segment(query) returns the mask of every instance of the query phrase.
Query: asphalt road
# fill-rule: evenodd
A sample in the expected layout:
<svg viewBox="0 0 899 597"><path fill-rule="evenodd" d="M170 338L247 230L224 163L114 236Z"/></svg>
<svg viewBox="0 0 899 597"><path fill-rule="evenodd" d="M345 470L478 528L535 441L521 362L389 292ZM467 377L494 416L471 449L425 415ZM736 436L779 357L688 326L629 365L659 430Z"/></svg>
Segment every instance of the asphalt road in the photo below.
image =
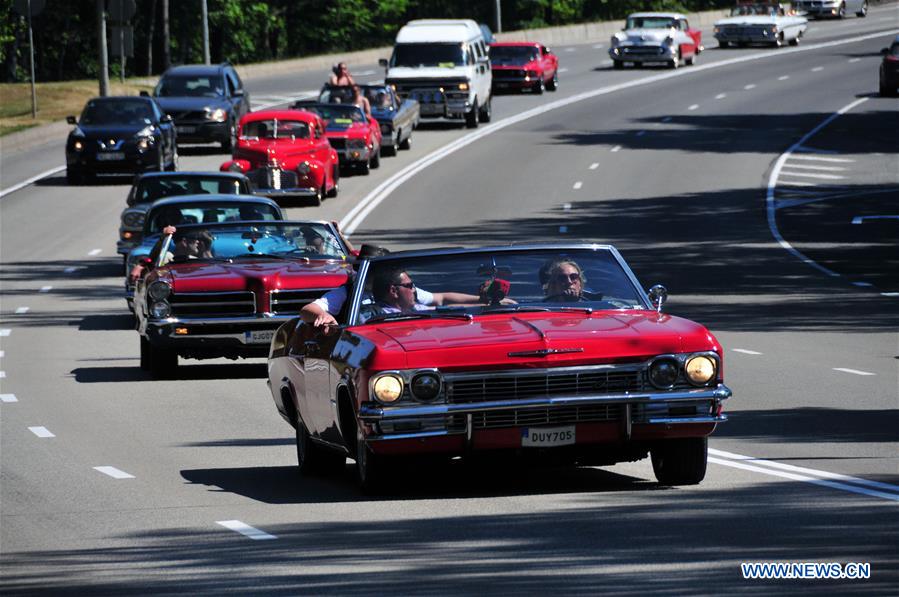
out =
<svg viewBox="0 0 899 597"><path fill-rule="evenodd" d="M708 49L693 68L612 71L603 49L587 45L557 48L564 69L558 93L497 97L493 125L474 131L428 123L415 132L412 150L382 161L381 170L341 180L341 195L318 208L291 208L290 216L340 219L355 241L374 241L396 249L432 245L471 245L570 238L610 242L619 248L645 286L663 282L672 294L667 310L706 323L725 346L726 381L736 394L726 406L732 418L712 436L709 472L701 486L671 489L656 484L648 461L603 468L470 470L456 463L409 477L390 498L361 498L349 474L330 480L297 480L291 428L276 414L264 382L264 362L185 362L177 381L153 381L138 368L138 339L125 308L114 236L127 189L124 179L72 189L57 175L0 198L0 398L0 588L8 594L49 591L65 594L186 593L354 594L415 593L689 593L827 591L894 594L899 584L899 443L897 230L896 211L899 187L897 102L873 96L880 50L897 31L899 19L894 6L872 10L867 19L813 23L800 49ZM745 580L740 562L870 562L868 580ZM249 81L257 106L314 89L322 73ZM41 147L1 161L4 189L63 160ZM202 147L182 151L182 169L215 169L226 156ZM808 137L834 113L849 106L848 111ZM375 190L394 181L389 195Z"/></svg>

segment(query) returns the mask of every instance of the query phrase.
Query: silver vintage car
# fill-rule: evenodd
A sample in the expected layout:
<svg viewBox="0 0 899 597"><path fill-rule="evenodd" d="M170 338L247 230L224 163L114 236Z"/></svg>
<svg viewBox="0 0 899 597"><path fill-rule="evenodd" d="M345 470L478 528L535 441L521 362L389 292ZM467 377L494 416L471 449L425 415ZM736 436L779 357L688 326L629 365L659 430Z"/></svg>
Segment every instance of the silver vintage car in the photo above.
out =
<svg viewBox="0 0 899 597"><path fill-rule="evenodd" d="M785 44L798 45L807 28L807 21L805 17L788 14L783 5L776 2L740 2L731 11L731 16L716 22L714 26L714 36L718 41L720 47L725 48L733 44L740 46L751 44L761 44L779 47Z"/></svg>
<svg viewBox="0 0 899 597"><path fill-rule="evenodd" d="M678 13L656 12L633 13L628 16L623 30L614 34L611 39L609 52L614 68L621 69L627 61L633 63L636 68L645 63L663 63L672 68L677 68L682 60L685 65L692 65L702 49L701 32L691 27L685 15Z"/></svg>

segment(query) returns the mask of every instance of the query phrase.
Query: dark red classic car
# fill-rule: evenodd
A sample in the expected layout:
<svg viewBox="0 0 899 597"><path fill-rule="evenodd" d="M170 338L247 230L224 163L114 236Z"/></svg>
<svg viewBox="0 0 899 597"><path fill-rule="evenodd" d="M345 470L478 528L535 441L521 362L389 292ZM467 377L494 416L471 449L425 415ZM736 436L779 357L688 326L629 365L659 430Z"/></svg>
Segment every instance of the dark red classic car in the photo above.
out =
<svg viewBox="0 0 899 597"><path fill-rule="evenodd" d="M293 110L265 110L247 114L240 120L237 143L231 160L223 163L219 170L243 173L250 179L254 192L282 202L292 198L310 198L315 205L319 205L326 196L335 197L339 189L339 157L326 138L324 122L316 115L309 112Z"/></svg>
<svg viewBox="0 0 899 597"><path fill-rule="evenodd" d="M347 262L352 250L333 223L314 221L258 221L214 224L180 225L175 233L163 236L151 252L152 270L135 285L134 308L140 340L141 367L158 378L174 375L180 357L195 359L265 357L275 328L295 316L303 306L329 289L344 284L348 276Z"/></svg>
<svg viewBox="0 0 899 597"><path fill-rule="evenodd" d="M325 124L325 134L330 144L337 151L341 167L346 171L350 166L364 174L368 174L370 169L380 167L381 130L377 120L373 117L367 117L362 109L354 105L343 103L321 103L299 102L293 105L295 109L309 111L321 117Z"/></svg>
<svg viewBox="0 0 899 597"><path fill-rule="evenodd" d="M558 57L542 44L529 42L495 42L490 45L490 53L493 89L497 91L508 90L530 90L538 94L547 89L554 92L558 87Z"/></svg>
<svg viewBox="0 0 899 597"><path fill-rule="evenodd" d="M277 410L295 429L300 473L342 470L347 456L356 460L357 477L364 490L378 489L403 457L470 458L489 452L542 454L569 464L605 465L651 457L655 473L661 484L696 484L704 478L707 460L707 437L723 419L722 402L732 394L723 381L723 351L705 326L660 312L665 290L656 285L647 296L615 248L601 245L538 245L515 247L406 252L361 261L354 285L330 293L316 304L334 315L339 326L313 326L299 319L282 324L271 343L268 381Z"/></svg>

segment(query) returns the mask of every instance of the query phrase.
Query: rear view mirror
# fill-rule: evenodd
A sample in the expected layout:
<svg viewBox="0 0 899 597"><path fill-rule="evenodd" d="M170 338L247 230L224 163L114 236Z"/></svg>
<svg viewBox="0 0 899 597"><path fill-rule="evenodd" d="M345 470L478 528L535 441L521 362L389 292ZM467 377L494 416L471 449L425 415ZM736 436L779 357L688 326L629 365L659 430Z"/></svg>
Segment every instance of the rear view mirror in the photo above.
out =
<svg viewBox="0 0 899 597"><path fill-rule="evenodd" d="M384 58L382 58L378 60L379 67L380 66L386 68L388 67L388 60Z"/></svg>
<svg viewBox="0 0 899 597"><path fill-rule="evenodd" d="M173 119L171 115L167 114L166 114L161 118L161 122L165 123L169 123L173 122Z"/></svg>
<svg viewBox="0 0 899 597"><path fill-rule="evenodd" d="M658 313L661 313L662 306L667 299L668 295L667 289L661 285L653 285L648 292L648 296L652 304L656 309Z"/></svg>
<svg viewBox="0 0 899 597"><path fill-rule="evenodd" d="M77 125L77 120L75 116L70 115L66 117L66 121L68 124Z"/></svg>

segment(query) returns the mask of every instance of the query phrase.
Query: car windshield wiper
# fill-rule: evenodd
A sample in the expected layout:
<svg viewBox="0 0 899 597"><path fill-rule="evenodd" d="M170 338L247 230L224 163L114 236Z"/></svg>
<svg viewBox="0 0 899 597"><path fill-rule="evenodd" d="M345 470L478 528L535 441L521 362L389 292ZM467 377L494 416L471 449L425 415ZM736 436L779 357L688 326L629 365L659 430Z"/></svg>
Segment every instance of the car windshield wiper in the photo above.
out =
<svg viewBox="0 0 899 597"><path fill-rule="evenodd" d="M469 321L473 319L473 315L466 313L446 313L427 311L414 311L416 312L393 313L389 313L372 317L365 321L365 324L386 321L413 319L459 319Z"/></svg>

